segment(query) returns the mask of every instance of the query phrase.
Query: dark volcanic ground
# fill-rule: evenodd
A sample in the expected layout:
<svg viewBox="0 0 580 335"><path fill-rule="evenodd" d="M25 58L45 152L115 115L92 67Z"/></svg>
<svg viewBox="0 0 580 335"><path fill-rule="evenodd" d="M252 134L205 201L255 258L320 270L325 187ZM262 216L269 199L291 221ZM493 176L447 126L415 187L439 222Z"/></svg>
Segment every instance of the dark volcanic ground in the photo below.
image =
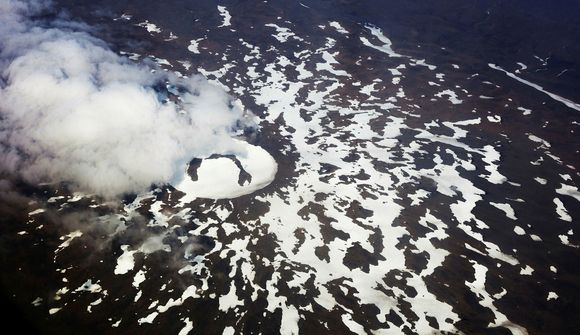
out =
<svg viewBox="0 0 580 335"><path fill-rule="evenodd" d="M574 334L580 326L580 284L578 223L580 219L579 159L580 91L580 3L529 1L444 1L438 2L320 1L285 2L249 1L215 2L83 1L56 1L58 8L94 27L93 34L109 42L112 49L139 62L156 62L162 69L188 75L199 73L226 89L259 117L261 129L250 141L268 151L279 164L275 181L259 191L232 199L198 199L182 204L183 193L169 185L113 202L68 191L65 185L34 186L16 182L12 191L2 193L0 208L0 262L3 303L11 307L5 320L40 333L185 334L281 333L326 334L370 333L377 334Z"/></svg>

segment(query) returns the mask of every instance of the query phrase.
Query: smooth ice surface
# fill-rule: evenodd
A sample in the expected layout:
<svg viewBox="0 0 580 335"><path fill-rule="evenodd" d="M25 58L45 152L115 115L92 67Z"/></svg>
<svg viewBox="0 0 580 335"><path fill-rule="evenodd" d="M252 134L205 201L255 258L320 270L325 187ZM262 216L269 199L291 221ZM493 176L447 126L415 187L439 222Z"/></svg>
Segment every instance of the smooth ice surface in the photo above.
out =
<svg viewBox="0 0 580 335"><path fill-rule="evenodd" d="M197 171L198 177L198 181L193 181L189 175L184 174L181 180L174 185L176 189L186 193L185 197L181 199L182 204L197 198L222 199L232 198L251 193L264 187L271 183L275 177L277 170L277 163L267 151L259 147L237 140L240 148L237 152L233 153L240 162L244 170L251 175L251 182L239 186L238 179L241 171L231 159L224 157L209 159L204 159Z"/></svg>

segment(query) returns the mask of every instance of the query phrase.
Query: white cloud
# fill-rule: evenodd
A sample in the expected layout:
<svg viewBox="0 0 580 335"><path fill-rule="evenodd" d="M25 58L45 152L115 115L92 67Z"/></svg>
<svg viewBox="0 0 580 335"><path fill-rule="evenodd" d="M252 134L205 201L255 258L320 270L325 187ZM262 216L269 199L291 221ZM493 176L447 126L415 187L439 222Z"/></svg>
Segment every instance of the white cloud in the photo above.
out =
<svg viewBox="0 0 580 335"><path fill-rule="evenodd" d="M42 2L32 5L10 0L0 0L0 144L2 169L18 174L31 183L69 181L78 189L111 197L124 193L145 191L152 184L166 183L179 174L192 157L225 152L240 149L231 138L231 130L245 119L243 111L233 105L230 97L221 89L210 84L202 78L181 79L161 71L153 74L150 67L135 64L111 51L104 43L85 33L63 28L43 29L26 17L42 9ZM179 88L179 98L167 99L153 87L168 84Z"/></svg>

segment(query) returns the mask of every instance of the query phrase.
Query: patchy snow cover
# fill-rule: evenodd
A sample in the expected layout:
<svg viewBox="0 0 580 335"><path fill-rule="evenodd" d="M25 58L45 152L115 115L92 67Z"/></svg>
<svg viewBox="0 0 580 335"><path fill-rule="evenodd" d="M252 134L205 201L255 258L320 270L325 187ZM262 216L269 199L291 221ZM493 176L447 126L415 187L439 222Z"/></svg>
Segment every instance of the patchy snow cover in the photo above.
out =
<svg viewBox="0 0 580 335"><path fill-rule="evenodd" d="M241 326L249 308L259 308L259 318L276 318L281 335L301 333L301 323L323 315L332 319L319 326L357 333L459 333L465 310L486 310L484 328L504 327L514 334L527 334L526 329L510 321L501 298L514 296L507 279L524 283L536 281L547 271L528 261L525 248L515 248L521 240L539 248L553 239L563 248L573 248L574 231L567 222L559 222L551 239L525 221L530 200L521 179L512 179L502 155L511 142L508 135L487 139L485 127L503 127L501 116L462 108L486 95L467 92L449 71L460 66L442 66L438 74L434 65L396 53L392 42L380 29L369 25L359 34L347 32L338 21L329 22L324 42L314 46L291 22L280 20L264 26L276 30L267 49L240 38L237 50L233 41L223 54L215 55L217 66L207 70L192 60L188 65L257 106L266 135L274 134L281 144L271 143L279 163L264 148L239 140L235 149L202 157L195 178L184 170L169 187L141 194L121 208L118 219L126 223L116 234L140 222L145 230L156 233L117 247L115 272L118 283L127 279L132 301L138 308L134 322L145 327L173 313L179 314L180 335L195 331L199 314L191 313L190 305L211 299L224 334L234 334ZM364 48L355 64L364 72L381 60L381 72L360 76L344 62L338 34L348 34ZM158 278L153 268L135 261L152 257L179 258L172 279ZM580 200L580 195L571 174L557 177L566 182L554 191ZM554 185L551 176L535 169L527 181L543 191ZM535 135L521 131L539 153L545 155L551 144ZM573 219L560 198L547 203L565 221ZM417 76L425 78L424 98L405 84ZM104 292L104 282L90 279L81 291ZM303 51L282 54L288 40L299 45ZM457 305L455 293L467 298L475 307ZM145 289L155 282L161 293L153 298ZM227 27L231 17L224 6L217 6ZM192 40L186 49L199 54L199 40ZM546 289L539 299L558 299L556 293ZM280 180L263 192L255 192L267 186L281 173ZM430 105L444 106L442 113L432 113ZM197 237L213 241L204 250ZM120 325L120 318L108 319L114 328ZM514 245L502 243L505 239L514 241ZM486 103L503 99L495 96Z"/></svg>

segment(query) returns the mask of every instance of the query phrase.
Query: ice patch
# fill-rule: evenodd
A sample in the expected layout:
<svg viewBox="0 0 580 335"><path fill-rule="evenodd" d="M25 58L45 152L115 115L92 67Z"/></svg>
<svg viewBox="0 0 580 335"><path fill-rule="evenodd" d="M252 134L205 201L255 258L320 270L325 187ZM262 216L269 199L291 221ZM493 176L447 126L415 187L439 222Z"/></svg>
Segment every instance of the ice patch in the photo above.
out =
<svg viewBox="0 0 580 335"><path fill-rule="evenodd" d="M527 109L523 107L517 107L517 109L523 112L522 115L530 115L532 111L531 109Z"/></svg>
<svg viewBox="0 0 580 335"><path fill-rule="evenodd" d="M117 260L117 264L113 273L117 275L121 274L125 274L134 268L134 253L137 251L130 251L128 245L122 245L120 249L124 252L123 253Z"/></svg>
<svg viewBox="0 0 580 335"><path fill-rule="evenodd" d="M269 23L271 24L265 24L266 27L270 27L275 28L277 34L271 35L275 38L280 42L282 43L287 42L290 37L293 37L294 39L301 40L301 38L298 38L289 28L281 27L275 24Z"/></svg>
<svg viewBox="0 0 580 335"><path fill-rule="evenodd" d="M442 91L435 94L435 96L440 98L444 96L447 96L449 101L453 104L460 104L464 101L460 99L459 100L457 94L453 91L449 89L446 90Z"/></svg>
<svg viewBox="0 0 580 335"><path fill-rule="evenodd" d="M212 159L204 159L197 170L198 180L193 181L187 173L184 173L181 180L173 185L179 190L187 194L181 200L182 203L186 203L196 198L222 199L235 198L258 190L268 185L274 180L277 170L277 164L273 158L268 152L261 148L242 141L236 140L241 146L240 151L234 154L241 164L243 168L251 177L251 181L242 185L238 183L241 171L237 165L229 158L223 157Z"/></svg>
<svg viewBox="0 0 580 335"><path fill-rule="evenodd" d="M205 39L203 38L199 38L201 39L190 40L190 44L187 49L191 52L195 54L200 54L199 46L199 42Z"/></svg>
<svg viewBox="0 0 580 335"><path fill-rule="evenodd" d="M530 82L515 75L494 64L488 64L490 68L503 72L508 76L545 94L551 98L566 105L568 107L580 111L580 104L574 102L570 100L550 92L545 90L540 86L534 83Z"/></svg>
<svg viewBox="0 0 580 335"><path fill-rule="evenodd" d="M539 177L535 177L534 180L537 182L542 185L546 185L547 184L547 180Z"/></svg>
<svg viewBox="0 0 580 335"><path fill-rule="evenodd" d="M525 230L521 227L519 226L515 226L513 232L517 235L522 236L526 234Z"/></svg>
<svg viewBox="0 0 580 335"><path fill-rule="evenodd" d="M511 205L504 203L500 203L490 202L491 205L497 208L505 213L507 217L513 220L517 220L516 215L515 217L515 212L511 206Z"/></svg>
<svg viewBox="0 0 580 335"><path fill-rule="evenodd" d="M98 293L102 291L102 286L96 283L93 284L91 279L88 279L85 283L75 290L75 292L80 292L84 291L92 293Z"/></svg>
<svg viewBox="0 0 580 335"><path fill-rule="evenodd" d="M532 134L528 134L528 138L532 141L537 143L541 143L541 144L544 148L548 148L552 146L546 141Z"/></svg>
<svg viewBox="0 0 580 335"><path fill-rule="evenodd" d="M351 315L347 314L343 314L342 317L342 322L355 334L363 334L367 333L362 325L353 320Z"/></svg>
<svg viewBox="0 0 580 335"><path fill-rule="evenodd" d="M333 27L338 32L342 34L348 34L349 32L340 25L341 24L335 21L333 21L329 23L329 26Z"/></svg>
<svg viewBox="0 0 580 335"><path fill-rule="evenodd" d="M190 333L193 329L193 322L188 319L190 318L185 318L184 323L185 321L185 326L182 328L178 334L179 335L186 335Z"/></svg>
<svg viewBox="0 0 580 335"><path fill-rule="evenodd" d="M125 13L124 12L121 16L113 19L115 21L121 20L128 21L132 19L132 15L130 15Z"/></svg>
<svg viewBox="0 0 580 335"><path fill-rule="evenodd" d="M45 209L40 209L42 208L38 209L32 211L27 214L30 216L32 216L42 213L46 211Z"/></svg>
<svg viewBox="0 0 580 335"><path fill-rule="evenodd" d="M564 206L563 202L558 198L554 198L553 202L556 206L556 212L562 221L572 222L572 219L567 210Z"/></svg>
<svg viewBox="0 0 580 335"><path fill-rule="evenodd" d="M317 63L316 66L316 70L319 71L327 71L337 76L345 76L350 77L350 74L343 70L338 70L334 69L333 64L339 64L339 62L334 58L338 53L339 52L332 53L332 54L327 51L323 51L322 53L322 57L325 62L326 63Z"/></svg>
<svg viewBox="0 0 580 335"><path fill-rule="evenodd" d="M379 51L385 53L390 57L406 57L395 52L392 48L392 41L383 34L381 29L373 26L368 25L364 27L371 31L371 34L384 44L380 45L376 45L372 43L365 37L360 37L360 39L364 45L370 47Z"/></svg>
<svg viewBox="0 0 580 335"><path fill-rule="evenodd" d="M429 70L434 71L437 67L434 65L426 63L426 60L424 59L411 59L412 63L409 64L412 66L423 66L428 68ZM439 80L442 81L444 80Z"/></svg>
<svg viewBox="0 0 580 335"><path fill-rule="evenodd" d="M64 240L57 248L55 252L55 254L68 247L72 241L74 239L79 237L83 235L81 231L77 230L66 235L60 237L60 240Z"/></svg>
<svg viewBox="0 0 580 335"><path fill-rule="evenodd" d="M239 299L236 293L236 288L234 283L232 280L229 292L225 295L221 296L219 299L219 310L225 312L236 307L237 306L242 306L244 305L244 301Z"/></svg>
<svg viewBox="0 0 580 335"><path fill-rule="evenodd" d="M145 28L149 33L161 33L161 29L156 26L155 24L151 23L147 20L146 21L136 24L137 26Z"/></svg>
<svg viewBox="0 0 580 335"><path fill-rule="evenodd" d="M494 301L491 295L487 292L485 288L486 276L488 268L471 260L469 261L475 270L474 277L475 277L473 282L465 282L466 286L479 298L479 305L489 308L495 317L493 321L487 327L498 327L502 326L507 328L511 331L513 335L527 335L528 333L526 329L508 320L507 317L496 308L493 303Z"/></svg>
<svg viewBox="0 0 580 335"><path fill-rule="evenodd" d="M374 87L375 83L371 83L371 84L365 86L360 89L360 91L361 93L372 97L372 93L377 91Z"/></svg>
<svg viewBox="0 0 580 335"><path fill-rule="evenodd" d="M523 63L519 62L517 62L517 65L521 66L520 67L520 69L517 69L515 72L519 74L520 72L521 74L521 71L525 70L529 67Z"/></svg>
<svg viewBox="0 0 580 335"><path fill-rule="evenodd" d="M534 270L533 268L532 268L528 265L526 265L526 267L520 270L520 275L532 275L532 274Z"/></svg>
<svg viewBox="0 0 580 335"><path fill-rule="evenodd" d="M147 323L151 324L158 315L160 313L156 312L153 312L147 316L138 320L138 324L141 325L145 323Z"/></svg>
<svg viewBox="0 0 580 335"><path fill-rule="evenodd" d="M141 283L145 281L146 277L146 275L145 277L146 272L142 270L139 270L135 275L132 283L133 287L138 288Z"/></svg>
<svg viewBox="0 0 580 335"><path fill-rule="evenodd" d="M217 8L220 14L221 17L222 15L223 20L222 24L219 26L217 27L224 27L231 26L231 19L232 17L229 12L226 8L225 6L219 6L218 4Z"/></svg>
<svg viewBox="0 0 580 335"><path fill-rule="evenodd" d="M565 184L561 184L561 187L555 191L559 194L566 195L574 198L579 201L580 201L580 192L579 192L577 187Z"/></svg>
<svg viewBox="0 0 580 335"><path fill-rule="evenodd" d="M178 38L173 32L170 32L170 33L168 37L163 40L165 41L170 41L174 40Z"/></svg>

